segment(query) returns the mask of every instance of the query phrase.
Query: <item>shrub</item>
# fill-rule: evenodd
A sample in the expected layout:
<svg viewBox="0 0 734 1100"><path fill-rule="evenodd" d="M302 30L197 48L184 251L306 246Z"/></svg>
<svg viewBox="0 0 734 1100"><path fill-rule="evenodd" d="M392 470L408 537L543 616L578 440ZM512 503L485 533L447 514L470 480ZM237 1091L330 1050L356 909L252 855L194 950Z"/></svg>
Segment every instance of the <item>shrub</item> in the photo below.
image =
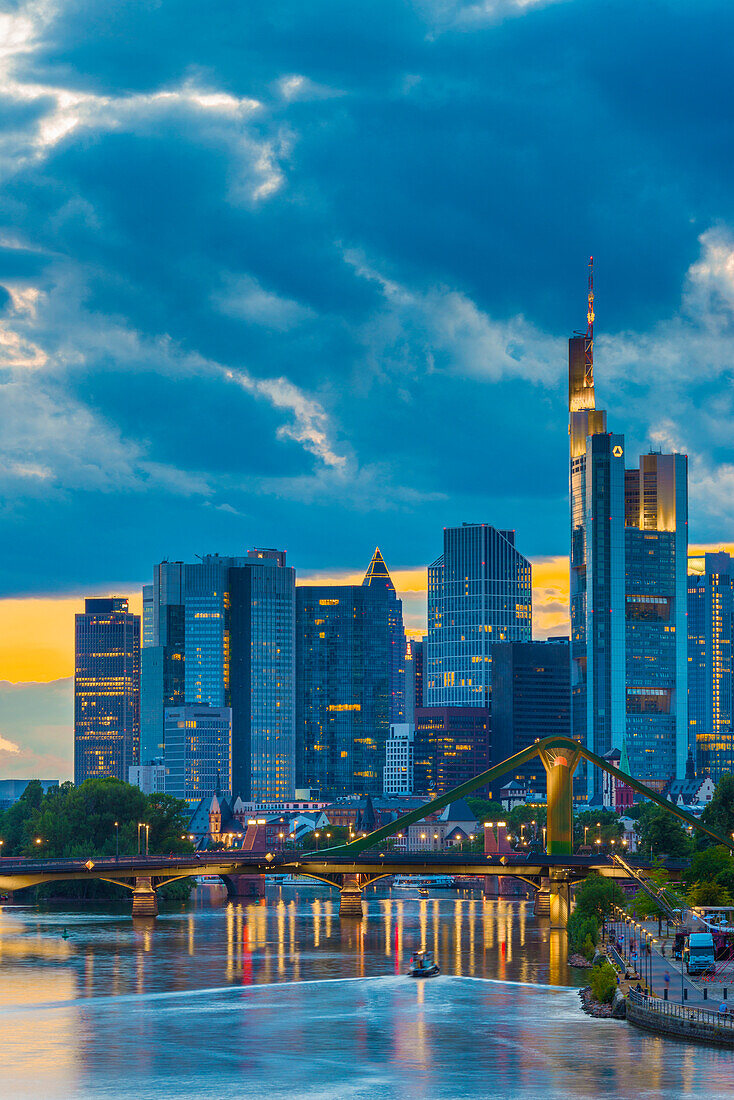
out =
<svg viewBox="0 0 734 1100"><path fill-rule="evenodd" d="M567 929L569 943L571 951L585 953L586 940L590 939L593 947L597 944L599 936L599 927L596 917L592 914L587 914L577 908L570 916Z"/></svg>
<svg viewBox="0 0 734 1100"><path fill-rule="evenodd" d="M581 952L588 961L592 960L596 950L595 944L592 940L591 936L587 934L583 944Z"/></svg>
<svg viewBox="0 0 734 1100"><path fill-rule="evenodd" d="M617 980L616 975L611 965L606 961L600 965L594 967L591 973L590 980L591 989L595 1000L601 1003L611 1003L617 988Z"/></svg>

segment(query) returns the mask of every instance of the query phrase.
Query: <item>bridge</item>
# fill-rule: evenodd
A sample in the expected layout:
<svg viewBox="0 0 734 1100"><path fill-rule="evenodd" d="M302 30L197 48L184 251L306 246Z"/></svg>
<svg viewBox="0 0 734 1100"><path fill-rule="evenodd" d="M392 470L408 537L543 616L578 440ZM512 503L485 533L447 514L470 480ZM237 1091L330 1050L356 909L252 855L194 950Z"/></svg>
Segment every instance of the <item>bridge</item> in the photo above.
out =
<svg viewBox="0 0 734 1100"><path fill-rule="evenodd" d="M180 856L138 856L109 859L31 859L6 857L0 861L0 891L12 891L48 882L94 878L124 886L133 892L133 916L156 916L158 888L170 881L203 873L221 876L231 893L236 893L235 880L245 876L300 875L326 882L340 890L340 916L362 916L362 889L388 875L429 875L446 874L476 876L495 875L520 878L545 899L552 926L566 927L573 886L594 871L608 878L629 879L629 869L616 860L602 856L573 855L572 777L582 758L620 780L673 815L732 850L734 843L658 794L570 738L548 736L447 793L360 838L346 844L314 852L272 852L256 854L235 850ZM378 845L454 801L501 778L536 755L540 757L547 775L547 836L545 852L526 854L517 852L496 856L437 853L402 853L379 851Z"/></svg>

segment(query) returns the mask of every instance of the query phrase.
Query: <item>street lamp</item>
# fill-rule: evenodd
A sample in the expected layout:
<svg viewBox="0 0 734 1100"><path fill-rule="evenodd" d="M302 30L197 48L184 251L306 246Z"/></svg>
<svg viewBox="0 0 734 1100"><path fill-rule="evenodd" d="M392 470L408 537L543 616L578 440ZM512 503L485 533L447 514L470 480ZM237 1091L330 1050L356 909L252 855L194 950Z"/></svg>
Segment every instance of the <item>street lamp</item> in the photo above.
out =
<svg viewBox="0 0 734 1100"><path fill-rule="evenodd" d="M141 829L145 829L145 854L149 855L149 833L150 825L147 823L138 823L138 827L137 831L138 835L138 854L141 855Z"/></svg>
<svg viewBox="0 0 734 1100"><path fill-rule="evenodd" d="M114 824L116 829L116 857L115 855L116 860L119 860L119 822L115 820Z"/></svg>
<svg viewBox="0 0 734 1100"><path fill-rule="evenodd" d="M35 838L35 841L36 845L41 845L42 843L42 838Z"/></svg>
<svg viewBox="0 0 734 1100"><path fill-rule="evenodd" d="M589 828L588 824L587 826L584 826L584 844L586 847L587 841L587 836Z"/></svg>
<svg viewBox="0 0 734 1100"><path fill-rule="evenodd" d="M317 851L319 850L320 844L320 832L316 830L314 834L317 842Z"/></svg>

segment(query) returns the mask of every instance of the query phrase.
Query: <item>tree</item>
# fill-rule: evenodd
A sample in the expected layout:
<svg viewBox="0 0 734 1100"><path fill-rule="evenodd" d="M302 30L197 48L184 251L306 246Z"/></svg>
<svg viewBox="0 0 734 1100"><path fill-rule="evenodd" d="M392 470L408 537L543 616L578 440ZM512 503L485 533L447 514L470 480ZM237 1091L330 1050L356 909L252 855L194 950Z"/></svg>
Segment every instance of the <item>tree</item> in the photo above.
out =
<svg viewBox="0 0 734 1100"><path fill-rule="evenodd" d="M574 846L582 845L586 837L586 844L592 847L596 847L596 842L599 838L604 846L608 846L613 838L616 842L620 837L622 832L622 827L619 815L614 811L606 809L581 811L574 819Z"/></svg>
<svg viewBox="0 0 734 1100"><path fill-rule="evenodd" d="M642 847L653 857L668 856L683 857L689 854L691 847L691 841L684 831L679 821L666 809L660 806L654 805L649 812L640 817Z"/></svg>
<svg viewBox="0 0 734 1100"><path fill-rule="evenodd" d="M542 843L542 830L547 821L547 808L543 806L535 806L522 804L515 807L499 819L507 822L510 834L518 838L524 837L525 844L534 839Z"/></svg>
<svg viewBox="0 0 734 1100"><path fill-rule="evenodd" d="M723 906L732 904L732 898L726 889L717 882L699 882L688 891L687 900L693 906Z"/></svg>
<svg viewBox="0 0 734 1100"><path fill-rule="evenodd" d="M690 867L684 872L683 877L688 885L692 885L696 883L714 881L725 886L730 892L734 892L734 860L729 850L722 845L717 845L697 851L693 854Z"/></svg>
<svg viewBox="0 0 734 1100"><path fill-rule="evenodd" d="M600 1003L612 1003L617 987L617 975L609 962L604 961L601 965L594 967L590 976L590 982L593 998Z"/></svg>
<svg viewBox="0 0 734 1100"><path fill-rule="evenodd" d="M624 896L620 888L610 879L603 878L596 874L588 876L576 895L576 910L584 915L594 916L599 924L614 907L622 902Z"/></svg>
<svg viewBox="0 0 734 1100"><path fill-rule="evenodd" d="M727 838L731 837L734 830L734 775L728 774L720 778L711 801L704 809L701 816L701 821ZM713 846L717 841L701 832L696 840L700 848Z"/></svg>
<svg viewBox="0 0 734 1100"><path fill-rule="evenodd" d="M136 787L112 778L88 779L78 787L67 782L43 795L39 783L30 783L20 800L0 816L0 836L3 840L4 854L58 858L93 857L113 857L116 853L119 833L119 851L121 855L136 853L138 847L139 823L149 824L149 850L151 854L192 852L193 848L186 835L189 815L186 803L166 795L158 794L148 797ZM92 879L50 884L37 888L38 894L71 897L117 897L129 896L124 888ZM191 884L173 884L163 888L165 896L187 896Z"/></svg>
<svg viewBox="0 0 734 1100"><path fill-rule="evenodd" d="M661 904L641 889L636 892L632 901L626 908L637 918L657 918L659 934L661 934L663 920L668 918L668 913ZM670 876L666 869L659 867L650 872L647 876L654 886L659 888L667 886Z"/></svg>
<svg viewBox="0 0 734 1100"><path fill-rule="evenodd" d="M305 835L301 845L304 850L312 850L318 847L323 848L333 847L348 843L350 839L350 832L348 826L335 826L331 825L327 827L331 836L327 838L326 833L326 829L316 830L321 834L317 837L315 831L310 832Z"/></svg>
<svg viewBox="0 0 734 1100"><path fill-rule="evenodd" d="M506 820L506 812L500 803L476 797L469 796L465 800L469 808L478 820L480 826L486 821L491 821Z"/></svg>

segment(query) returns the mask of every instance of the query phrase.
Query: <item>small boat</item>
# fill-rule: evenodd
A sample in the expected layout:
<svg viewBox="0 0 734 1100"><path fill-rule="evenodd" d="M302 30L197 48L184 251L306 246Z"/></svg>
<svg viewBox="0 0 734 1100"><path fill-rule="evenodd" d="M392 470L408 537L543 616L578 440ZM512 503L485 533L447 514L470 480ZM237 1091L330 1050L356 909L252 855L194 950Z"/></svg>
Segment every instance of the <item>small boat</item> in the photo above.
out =
<svg viewBox="0 0 734 1100"><path fill-rule="evenodd" d="M438 975L440 972L438 965L435 963L432 952L424 950L414 952L411 958L408 976L416 978L426 978Z"/></svg>
<svg viewBox="0 0 734 1100"><path fill-rule="evenodd" d="M392 884L393 888L400 889L451 889L454 885L453 876L447 875L396 875Z"/></svg>

